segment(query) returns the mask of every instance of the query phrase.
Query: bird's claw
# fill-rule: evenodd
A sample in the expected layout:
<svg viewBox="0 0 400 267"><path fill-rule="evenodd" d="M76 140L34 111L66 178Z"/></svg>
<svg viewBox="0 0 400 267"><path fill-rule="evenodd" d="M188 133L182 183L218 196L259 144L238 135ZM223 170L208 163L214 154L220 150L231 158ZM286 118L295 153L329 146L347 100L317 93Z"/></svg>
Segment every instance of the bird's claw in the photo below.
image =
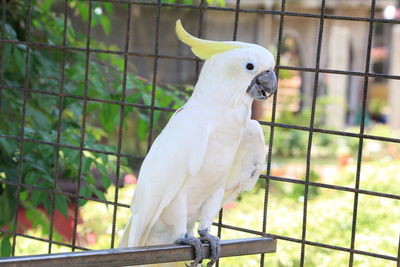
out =
<svg viewBox="0 0 400 267"><path fill-rule="evenodd" d="M202 261L204 257L202 243L199 238L192 236L185 235L185 237L176 240L175 243L178 244L192 245L194 247L195 257L194 261L189 265L185 263L185 266L188 267L197 267Z"/></svg>
<svg viewBox="0 0 400 267"><path fill-rule="evenodd" d="M215 262L219 259L221 253L220 244L220 239L216 236L214 236L208 233L208 229L204 229L206 230L199 230L200 240L202 241L210 244L210 249L211 253L210 260L207 264L207 267L209 267L213 266Z"/></svg>

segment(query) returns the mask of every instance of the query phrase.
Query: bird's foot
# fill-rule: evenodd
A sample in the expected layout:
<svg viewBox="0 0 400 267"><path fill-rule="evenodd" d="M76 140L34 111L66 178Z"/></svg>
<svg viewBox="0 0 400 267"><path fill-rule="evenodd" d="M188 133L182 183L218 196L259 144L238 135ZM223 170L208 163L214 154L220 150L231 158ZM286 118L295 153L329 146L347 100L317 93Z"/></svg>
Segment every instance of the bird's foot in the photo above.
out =
<svg viewBox="0 0 400 267"><path fill-rule="evenodd" d="M195 257L194 261L189 265L185 264L188 267L197 267L202 261L204 257L203 252L202 241L201 243L200 239L193 236L185 235L185 237L178 239L174 242L177 244L180 244L191 245L194 247Z"/></svg>
<svg viewBox="0 0 400 267"><path fill-rule="evenodd" d="M210 260L207 264L207 267L211 267L219 258L221 253L220 242L220 241L219 237L209 234L209 230L207 229L203 230L199 230L198 232L200 236L200 240L202 241L210 244L211 255Z"/></svg>

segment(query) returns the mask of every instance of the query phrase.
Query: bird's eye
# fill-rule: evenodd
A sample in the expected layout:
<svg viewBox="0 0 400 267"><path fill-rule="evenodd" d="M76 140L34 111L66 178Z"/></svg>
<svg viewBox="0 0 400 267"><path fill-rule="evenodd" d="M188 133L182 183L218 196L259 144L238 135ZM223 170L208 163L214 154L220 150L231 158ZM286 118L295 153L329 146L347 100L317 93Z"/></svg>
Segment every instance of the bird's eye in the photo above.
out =
<svg viewBox="0 0 400 267"><path fill-rule="evenodd" d="M247 63L246 65L246 69L251 71L252 70L254 69L254 65L251 63Z"/></svg>
<svg viewBox="0 0 400 267"><path fill-rule="evenodd" d="M252 61L248 61L244 63L244 66L243 66L248 73L252 74L257 71L257 65Z"/></svg>

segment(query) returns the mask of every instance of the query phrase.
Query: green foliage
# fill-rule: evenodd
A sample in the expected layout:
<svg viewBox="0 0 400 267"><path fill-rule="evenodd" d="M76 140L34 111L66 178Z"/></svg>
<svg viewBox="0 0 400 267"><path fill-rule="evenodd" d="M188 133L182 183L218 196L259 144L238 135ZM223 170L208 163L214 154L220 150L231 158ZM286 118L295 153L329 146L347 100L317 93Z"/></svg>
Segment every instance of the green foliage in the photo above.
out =
<svg viewBox="0 0 400 267"><path fill-rule="evenodd" d="M273 151L274 155L281 157L302 157L306 156L309 137L309 133L310 132L296 129L282 128L277 128L274 136ZM341 149L346 148L350 153L354 153L358 148L358 139L354 138L337 137L337 136L329 134L320 134L316 133L313 135L312 146L312 157L331 157L341 152ZM309 127L311 110L307 108L303 108L300 112L295 113L285 108L278 113L277 122L284 124ZM319 97L315 115L314 127L319 128L326 128L323 119L325 117L326 105L335 100L333 100L327 97Z"/></svg>
<svg viewBox="0 0 400 267"><path fill-rule="evenodd" d="M388 106L387 102L377 98L372 98L369 102L368 111L373 114L382 114L384 109L384 108Z"/></svg>
<svg viewBox="0 0 400 267"><path fill-rule="evenodd" d="M310 193L308 201L307 232L307 240L309 241L345 247L349 246L351 237L354 194L349 192L320 188L318 194ZM365 195L360 195L357 219L356 245L359 250L396 256L398 243L400 202L396 200ZM271 180L267 214L267 233L301 239L303 212L303 198L290 195L290 189L282 191L282 187L292 187L291 184ZM261 230L263 217L259 207L264 201L264 190L252 193L243 194L242 199L235 208L224 211L224 223L249 229ZM377 173L382 172L382 161L363 162L363 166L369 170L362 177L363 184L361 188L381 192L399 193L398 188L394 189L393 185L398 177L398 172L394 169L400 164L398 160L386 161L387 170L377 178ZM305 265L309 267L340 266L348 266L349 253L310 246L306 246ZM300 244L278 239L277 252L266 255L266 261L270 267L299 266L300 262ZM254 256L238 257L221 259L221 266L259 266L260 256ZM358 255L354 266L374 266L384 267L397 265L392 261L381 261ZM355 163L345 168L341 168L339 174L342 183L347 186L354 186ZM222 239L250 237L246 233L226 229L222 231ZM304 193L304 185L294 185L300 190ZM310 191L315 189L311 186Z"/></svg>
<svg viewBox="0 0 400 267"><path fill-rule="evenodd" d="M141 143L146 143L148 134L150 117L148 111L124 105L123 113L116 101L121 101L123 92L122 77L124 62L124 57L118 55L94 53L90 55L88 71L86 75L86 53L70 50L53 49L17 44L3 44L4 54L4 81L6 88L2 90L2 96L0 108L0 134L17 137L23 133L23 137L28 140L38 140L45 143L39 143L25 141L22 146L18 140L7 138L0 138L0 178L15 183L19 181L19 167L22 160L21 183L46 189L54 189L57 171L59 176L59 181L71 181L76 185L78 179L82 179L81 196L95 196L105 200L104 194L98 188L91 170L96 169L102 174L98 181L106 189L111 185L110 175L115 169L115 158L104 154L85 151L81 154L79 150L67 148L68 146L79 147L83 140L84 148L112 152L116 152L118 131L122 113L122 121L125 129L129 123L136 125L131 137ZM46 44L63 44L64 19L63 14L55 12L57 1L51 0L33 0L32 5L32 18L30 32L30 40ZM39 206L43 206L47 212L51 213L53 200L57 210L66 217L70 200L66 196L38 190L27 190L22 186L20 194L21 203L23 207L37 211ZM28 1L9 0L7 6L5 39L26 41ZM151 105L152 83L129 72L126 81L126 93L125 102L146 105ZM17 189L14 185L0 184L0 227L12 227L16 210L16 195ZM168 86L156 86L155 105L164 107L177 108L182 106L189 90ZM109 18L114 10L112 4L95 2L93 6L92 26L99 24L106 34L110 33L111 26ZM86 47L86 36L72 27L72 22L68 19L66 44L72 47ZM89 2L69 0L70 13L84 21L89 19ZM46 216L34 216L30 214L34 226L41 226L42 234L47 234L49 227ZM154 116L155 134L160 131L161 127L171 114L155 112ZM9 255L7 236L2 235L1 252L3 256ZM102 49L117 50L114 46L91 40L91 45ZM88 101L86 107L80 98L86 95L90 98L107 100L108 102ZM121 158L122 171L127 170L129 164L125 158ZM57 142L58 138L66 147L57 147L45 144ZM67 95L62 102L61 97L57 95L62 90ZM86 116L85 133L82 136L82 124ZM62 64L65 60L65 75L62 77ZM79 205L84 205L88 201L80 199ZM36 92L22 90L25 86ZM58 137L59 124L62 133ZM56 167L56 155L60 159ZM128 69L133 69L128 61ZM22 122L23 112L26 120ZM85 84L85 75L88 79ZM26 74L29 80L25 80Z"/></svg>
<svg viewBox="0 0 400 267"><path fill-rule="evenodd" d="M322 188L318 189L318 194L312 192L315 188L311 186L308 200L307 233L307 240L336 246L349 247L352 228L352 213L354 197L354 193ZM360 194L357 218L356 247L360 250L388 255L396 256L398 243L400 204L398 200ZM304 185L298 185L291 191L292 184L276 181L271 181L268 201L267 218L267 233L301 239L304 199L300 197L304 192ZM87 236L94 236L92 243L87 242L86 246L92 249L105 249L110 247L110 237L113 209L104 204L93 201L89 201L87 205L81 208L81 214L84 221L79 230ZM235 203L235 207L224 210L223 223L248 229L262 231L263 212L260 208L264 202L264 190L254 190L241 195L241 200ZM399 194L399 189L393 186L399 178L398 168L399 160L393 160L389 161L382 159L378 161L367 161L362 164L368 170L362 178L361 188L369 190ZM348 266L349 253L310 246L306 246L305 262L307 267ZM277 247L277 253L266 254L266 263L272 267L285 267L300 266L300 244L279 239ZM259 266L260 256L255 255L236 257L222 258L219 265L240 267ZM25 239L24 245L17 243L17 252L20 254L47 253L47 244L29 239ZM373 267L395 266L395 262L376 259L360 255L356 255L354 266ZM340 168L338 175L344 186L353 187L356 163L344 168ZM135 189L135 185L129 185L120 189L118 199L123 203L129 204ZM254 237L254 235L235 230L223 229L222 234L222 239L228 239ZM130 214L127 209L119 209L116 224L118 233L123 229L129 218ZM113 201L115 192L115 187L111 186L105 195L108 200ZM258 188L264 188L265 180L260 180ZM218 233L216 227L212 227L212 234ZM382 165L386 169L382 174ZM55 250L62 251L62 247ZM118 242L119 234L115 240ZM35 236L35 231L30 233Z"/></svg>
<svg viewBox="0 0 400 267"><path fill-rule="evenodd" d="M279 72L279 79L289 79L294 77L295 76L294 71L290 70L280 69Z"/></svg>
<svg viewBox="0 0 400 267"><path fill-rule="evenodd" d="M0 244L0 256L3 257L9 256L11 253L11 247L10 238L8 235L7 237L3 237Z"/></svg>
<svg viewBox="0 0 400 267"><path fill-rule="evenodd" d="M162 3L180 3L189 5L194 4L195 4L196 1L194 0L161 0ZM225 7L225 0L206 0L206 4L212 6L210 5L215 5L223 7L224 5Z"/></svg>

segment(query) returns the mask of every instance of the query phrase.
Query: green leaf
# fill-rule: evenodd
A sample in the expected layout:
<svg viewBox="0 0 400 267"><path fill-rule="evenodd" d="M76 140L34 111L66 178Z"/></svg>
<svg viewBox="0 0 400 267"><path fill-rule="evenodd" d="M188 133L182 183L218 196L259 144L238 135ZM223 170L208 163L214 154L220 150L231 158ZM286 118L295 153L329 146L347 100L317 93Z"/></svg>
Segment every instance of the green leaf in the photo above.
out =
<svg viewBox="0 0 400 267"><path fill-rule="evenodd" d="M29 154L33 151L32 150L38 145L32 142L25 142L24 145L24 154Z"/></svg>
<svg viewBox="0 0 400 267"><path fill-rule="evenodd" d="M147 121L148 119L146 121L143 119L139 118L137 121L136 127L137 129L137 135L140 140L141 141L147 140L146 139L148 135L149 125ZM138 116L141 117L143 116Z"/></svg>
<svg viewBox="0 0 400 267"><path fill-rule="evenodd" d="M35 218L37 217L37 210L35 209L27 209L26 212L27 219L32 222L33 222L33 227L36 227L37 226Z"/></svg>
<svg viewBox="0 0 400 267"><path fill-rule="evenodd" d="M109 19L105 16L104 15L100 15L100 24L101 24L103 29L107 36L110 32L111 27Z"/></svg>
<svg viewBox="0 0 400 267"><path fill-rule="evenodd" d="M42 160L38 160L40 159L36 160L37 161L33 163L32 161L31 166L31 167L35 169L39 172L43 174L47 174L49 170L48 168L50 167ZM25 158L27 158L26 156ZM41 178L43 178L42 176Z"/></svg>
<svg viewBox="0 0 400 267"><path fill-rule="evenodd" d="M24 191L20 192L20 198L21 202L25 202L28 198L28 192L27 191Z"/></svg>
<svg viewBox="0 0 400 267"><path fill-rule="evenodd" d="M6 39L17 39L17 35L15 30L14 30L10 24L6 23L5 28L7 35L6 34ZM11 48L11 44L10 46L6 46L7 49L7 47ZM6 50L6 54L7 56L7 52Z"/></svg>
<svg viewBox="0 0 400 267"><path fill-rule="evenodd" d="M34 120L38 128L36 129L46 129L50 128L50 125L51 123L47 116L41 111L33 108L34 107L32 107L28 109L28 117L30 114Z"/></svg>
<svg viewBox="0 0 400 267"><path fill-rule="evenodd" d="M17 66L18 71L21 75L22 74L25 72L25 59L24 55L25 53L19 49L17 48L12 49L13 53L15 66Z"/></svg>
<svg viewBox="0 0 400 267"><path fill-rule="evenodd" d="M25 175L24 180L25 184L32 185L36 185L38 174L34 172L30 171Z"/></svg>
<svg viewBox="0 0 400 267"><path fill-rule="evenodd" d="M44 207L47 213L50 214L52 211L52 207L50 199L50 195L48 193L46 194L45 195L45 200L43 202Z"/></svg>
<svg viewBox="0 0 400 267"><path fill-rule="evenodd" d="M113 12L113 5L110 3L102 3L103 8L106 10L109 15Z"/></svg>
<svg viewBox="0 0 400 267"><path fill-rule="evenodd" d="M93 161L93 159L92 158L84 157L83 159L82 168L82 172L83 174L87 174L90 170L91 165Z"/></svg>
<svg viewBox="0 0 400 267"><path fill-rule="evenodd" d="M141 93L139 92L134 92L136 93L132 93L132 94L127 96L126 98L126 102L135 103L137 103L139 98L141 95Z"/></svg>
<svg viewBox="0 0 400 267"><path fill-rule="evenodd" d="M102 193L104 192L102 192L94 186L92 185L90 185L90 188L95 195L99 198L103 200L106 200L106 198L104 194Z"/></svg>
<svg viewBox="0 0 400 267"><path fill-rule="evenodd" d="M162 112L157 111L155 113L154 111L153 120L153 125L155 125L158 129L159 127L159 121L161 113Z"/></svg>
<svg viewBox="0 0 400 267"><path fill-rule="evenodd" d="M40 4L42 10L48 12L51 7L53 3L53 0L43 0Z"/></svg>
<svg viewBox="0 0 400 267"><path fill-rule="evenodd" d="M10 237L3 237L2 241L1 242L1 248L0 252L1 252L0 256L2 257L6 257L11 256L11 246Z"/></svg>
<svg viewBox="0 0 400 267"><path fill-rule="evenodd" d="M103 137L108 137L108 135L103 129L99 127L95 127L91 126L90 128L89 125L87 130L88 134L88 138L92 136L94 138L93 142L95 142L95 140L100 140Z"/></svg>
<svg viewBox="0 0 400 267"><path fill-rule="evenodd" d="M159 102L161 107L169 107L172 102L174 102L174 97L171 95L166 95L161 97Z"/></svg>
<svg viewBox="0 0 400 267"><path fill-rule="evenodd" d="M109 174L106 167L101 163L96 162L96 166L97 168L100 172L102 176L109 176Z"/></svg>
<svg viewBox="0 0 400 267"><path fill-rule="evenodd" d="M93 148L98 150L112 151L114 150L110 149L108 150L106 146L105 148L104 145L99 144L95 144L94 143ZM107 164L109 160L108 159L108 155L101 153L98 155L101 159L103 164L105 165Z"/></svg>
<svg viewBox="0 0 400 267"><path fill-rule="evenodd" d="M35 228L39 226L41 226L43 236L44 235L48 235L50 226L50 223L48 218L41 209L35 208L27 207L26 212L28 220L32 222L32 226Z"/></svg>
<svg viewBox="0 0 400 267"><path fill-rule="evenodd" d="M89 17L89 10L88 3L86 3L76 2L76 7L78 11L80 16L82 17L84 21L87 21Z"/></svg>
<svg viewBox="0 0 400 267"><path fill-rule="evenodd" d="M92 192L89 187L88 185L85 185L80 187L79 195L81 196L90 197L92 193ZM79 206L82 206L86 204L88 200L84 199L79 199Z"/></svg>
<svg viewBox="0 0 400 267"><path fill-rule="evenodd" d="M31 199L32 205L36 207L37 206L42 203L43 203L46 197L46 192L35 190L31 192Z"/></svg>
<svg viewBox="0 0 400 267"><path fill-rule="evenodd" d="M110 60L111 63L116 67L122 71L120 72L122 72L124 64L124 58L122 57L111 57ZM115 79L118 80L120 79L119 73L118 72L116 76L115 74ZM122 86L120 90L119 88L119 92L122 92ZM115 48L118 49L118 47ZM120 83L119 85L121 85Z"/></svg>
<svg viewBox="0 0 400 267"><path fill-rule="evenodd" d="M210 5L214 4L214 2L219 6L224 7L225 5L225 0L206 0L207 4Z"/></svg>
<svg viewBox="0 0 400 267"><path fill-rule="evenodd" d="M102 175L100 179L101 185L105 188L107 189L111 184L111 181L109 176L104 176Z"/></svg>
<svg viewBox="0 0 400 267"><path fill-rule="evenodd" d="M111 184L111 182L108 171L107 170L104 166L103 164L96 164L97 169L100 171L101 175L100 181L102 186L105 188L108 188Z"/></svg>
<svg viewBox="0 0 400 267"><path fill-rule="evenodd" d="M67 149L69 150L65 149L67 150L63 150L65 154L67 159L67 163L70 164L76 165L77 164L80 152L77 150L73 150Z"/></svg>
<svg viewBox="0 0 400 267"><path fill-rule="evenodd" d="M110 133L114 131L118 126L117 122L119 118L119 106L105 103L102 106L102 110L99 117L100 122L103 127L106 131Z"/></svg>
<svg viewBox="0 0 400 267"><path fill-rule="evenodd" d="M56 194L55 197L55 204L56 208L60 213L64 215L64 217L68 218L68 201L66 196L58 194Z"/></svg>
<svg viewBox="0 0 400 267"><path fill-rule="evenodd" d="M17 147L17 146L14 140L9 140L4 138L0 138L0 147L2 147L5 151L7 154L11 155L16 151Z"/></svg>
<svg viewBox="0 0 400 267"><path fill-rule="evenodd" d="M142 96L144 104L146 105L150 105L151 103L151 94L147 92L142 92ZM149 88L149 86L145 87L148 88ZM151 90L151 87L150 88Z"/></svg>
<svg viewBox="0 0 400 267"><path fill-rule="evenodd" d="M10 186L5 186L6 190L1 194L0 195L0 210L2 211L0 214L0 226L3 226L8 224L13 220L15 213L16 205L16 201L12 191L8 189L14 188Z"/></svg>
<svg viewBox="0 0 400 267"><path fill-rule="evenodd" d="M95 184L96 181L92 174L88 174L86 177L86 182L87 180L88 184Z"/></svg>

